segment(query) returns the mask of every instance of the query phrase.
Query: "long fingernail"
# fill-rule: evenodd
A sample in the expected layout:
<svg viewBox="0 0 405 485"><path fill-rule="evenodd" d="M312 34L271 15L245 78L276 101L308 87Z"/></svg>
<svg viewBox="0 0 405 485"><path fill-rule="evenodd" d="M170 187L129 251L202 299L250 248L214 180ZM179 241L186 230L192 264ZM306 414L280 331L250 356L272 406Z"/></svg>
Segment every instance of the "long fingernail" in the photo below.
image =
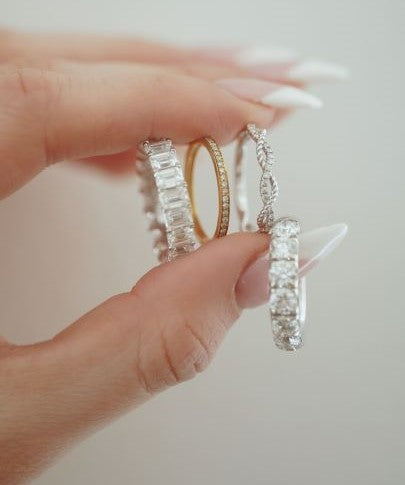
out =
<svg viewBox="0 0 405 485"><path fill-rule="evenodd" d="M275 83L255 79L239 78L218 79L217 84L239 98L249 101L258 103L275 108L318 108L322 107L322 101L315 96L303 90L293 87Z"/></svg>
<svg viewBox="0 0 405 485"><path fill-rule="evenodd" d="M283 77L291 81L307 83L320 82L324 82L345 81L350 77L348 69L341 65L322 61L310 60L297 63L290 67Z"/></svg>
<svg viewBox="0 0 405 485"><path fill-rule="evenodd" d="M347 234L348 226L343 223L323 227L303 233L300 238L300 275L304 275L338 247Z"/></svg>
<svg viewBox="0 0 405 485"><path fill-rule="evenodd" d="M347 224L337 224L335 225L322 227L302 234L299 239L300 241L299 276L304 276L337 247L344 238L347 232ZM266 252L253 262L245 271L238 280L235 291L236 297L238 304L241 308L250 308L258 306L266 302L269 297L269 285L268 272L269 266L268 253Z"/></svg>
<svg viewBox="0 0 405 485"><path fill-rule="evenodd" d="M297 60L298 56L297 52L289 48L278 46L267 47L263 46L252 46L248 47L219 47L198 49L196 52L197 56L209 60L230 63L242 67L246 67L274 63L289 63Z"/></svg>
<svg viewBox="0 0 405 485"><path fill-rule="evenodd" d="M236 52L233 57L233 63L246 67L266 64L267 63L291 62L298 58L298 54L291 49L280 47L261 47L257 46L257 47L244 48Z"/></svg>

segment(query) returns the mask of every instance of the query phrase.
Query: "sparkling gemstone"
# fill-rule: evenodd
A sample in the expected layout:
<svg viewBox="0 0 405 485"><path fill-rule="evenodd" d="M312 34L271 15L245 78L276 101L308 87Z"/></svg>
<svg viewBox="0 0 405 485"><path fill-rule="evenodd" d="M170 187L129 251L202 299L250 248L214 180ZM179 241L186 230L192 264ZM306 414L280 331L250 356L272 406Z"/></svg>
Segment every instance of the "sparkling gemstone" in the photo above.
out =
<svg viewBox="0 0 405 485"><path fill-rule="evenodd" d="M273 331L276 337L286 337L296 336L300 334L301 330L300 322L297 318L289 316L272 316L272 323Z"/></svg>
<svg viewBox="0 0 405 485"><path fill-rule="evenodd" d="M162 170L176 165L176 161L174 157L165 153L163 154L155 155L149 157L151 165L154 170Z"/></svg>
<svg viewBox="0 0 405 485"><path fill-rule="evenodd" d="M294 281L297 275L297 265L295 261L272 261L270 266L269 275L272 287L282 287L294 285Z"/></svg>
<svg viewBox="0 0 405 485"><path fill-rule="evenodd" d="M194 242L188 242L190 243L185 243L181 245L177 245L174 249L170 250L169 259L173 259L175 257L187 254L195 250L196 248L196 243Z"/></svg>
<svg viewBox="0 0 405 485"><path fill-rule="evenodd" d="M292 258L297 256L298 250L298 240L295 238L290 238L286 239L282 237L272 237L271 244L271 257L277 259Z"/></svg>
<svg viewBox="0 0 405 485"><path fill-rule="evenodd" d="M192 221L190 216L190 212L188 208L180 208L168 211L165 214L167 225L171 228L176 228L181 226L190 225Z"/></svg>
<svg viewBox="0 0 405 485"><path fill-rule="evenodd" d="M172 188L180 184L183 180L183 176L180 167L171 167L158 171L155 175L156 179L156 183L159 189L165 189Z"/></svg>
<svg viewBox="0 0 405 485"><path fill-rule="evenodd" d="M275 222L272 229L272 233L274 236L287 237L297 236L300 231L300 227L298 221L291 219L286 218L284 219L280 219Z"/></svg>
<svg viewBox="0 0 405 485"><path fill-rule="evenodd" d="M279 315L287 315L296 314L298 306L298 300L296 292L294 290L281 288L272 289L269 303L272 314Z"/></svg>
<svg viewBox="0 0 405 485"><path fill-rule="evenodd" d="M294 351L298 349L302 346L302 337L298 336L287 337L275 338L274 340L277 347L282 350L289 351Z"/></svg>
<svg viewBox="0 0 405 485"><path fill-rule="evenodd" d="M168 209L174 209L178 208L183 207L187 199L186 194L186 189L183 187L174 187L166 190L161 193L161 198L163 206Z"/></svg>
<svg viewBox="0 0 405 485"><path fill-rule="evenodd" d="M169 232L167 236L168 240L168 244L172 247L180 248L188 245L193 242L194 242L195 238L193 229L190 225L190 227L181 227Z"/></svg>
<svg viewBox="0 0 405 485"><path fill-rule="evenodd" d="M172 144L170 140L161 140L156 142L150 143L146 150L149 150L149 153L153 155L158 155L160 154L169 152L171 149Z"/></svg>

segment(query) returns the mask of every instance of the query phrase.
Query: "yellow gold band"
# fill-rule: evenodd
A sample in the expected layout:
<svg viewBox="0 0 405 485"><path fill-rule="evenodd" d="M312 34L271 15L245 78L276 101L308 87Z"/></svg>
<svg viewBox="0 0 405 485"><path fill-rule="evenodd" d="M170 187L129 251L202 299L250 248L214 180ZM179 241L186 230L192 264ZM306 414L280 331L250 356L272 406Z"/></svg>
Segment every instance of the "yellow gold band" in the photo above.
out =
<svg viewBox="0 0 405 485"><path fill-rule="evenodd" d="M195 141L189 144L186 156L185 167L185 179L188 186L189 193L192 209L192 213L196 234L201 243L205 243L210 239L203 229L196 211L196 207L194 193L193 174L195 163L199 149L202 145L207 149L214 166L217 183L218 195L218 215L216 228L214 238L222 237L227 234L229 225L230 203L230 194L228 177L224 160L219 147L213 139L207 137Z"/></svg>

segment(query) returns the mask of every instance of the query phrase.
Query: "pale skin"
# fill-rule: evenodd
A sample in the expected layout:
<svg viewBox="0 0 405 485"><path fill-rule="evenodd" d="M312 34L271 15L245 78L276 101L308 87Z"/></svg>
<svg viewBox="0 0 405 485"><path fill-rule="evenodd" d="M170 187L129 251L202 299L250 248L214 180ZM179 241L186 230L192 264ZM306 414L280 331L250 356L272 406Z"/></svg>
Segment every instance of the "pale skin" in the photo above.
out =
<svg viewBox="0 0 405 485"><path fill-rule="evenodd" d="M222 340L243 309L237 289L238 281L245 268L266 249L266 236L255 234L236 234L211 242L187 257L152 269L126 293L114 296L88 313L50 340L32 345L17 346L0 338L0 467L2 484L22 483L37 475L66 449L91 432L171 386L192 378L207 367ZM7 197L40 173L46 166L65 160L78 160L94 164L112 172L132 170L136 144L147 139L169 137L176 144L184 144L210 134L221 145L231 142L248 121L267 128L275 118L275 110L237 98L215 85L214 80L220 77L244 76L243 70L237 67L194 60L193 52L131 39L115 40L93 36L39 35L2 32L0 36L0 197Z"/></svg>

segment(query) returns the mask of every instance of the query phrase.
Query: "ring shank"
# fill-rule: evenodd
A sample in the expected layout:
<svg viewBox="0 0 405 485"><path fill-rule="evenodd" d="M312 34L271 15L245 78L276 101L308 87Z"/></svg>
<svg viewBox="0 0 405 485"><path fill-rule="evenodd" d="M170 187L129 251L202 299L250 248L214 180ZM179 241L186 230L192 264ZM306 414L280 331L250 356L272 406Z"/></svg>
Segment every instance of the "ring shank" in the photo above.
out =
<svg viewBox="0 0 405 485"><path fill-rule="evenodd" d="M229 225L229 216L230 210L229 206L230 200L228 178L224 160L221 152L215 141L211 138L206 137L190 143L186 154L185 169L185 179L188 187L190 200L192 209L192 215L196 234L201 243L205 243L211 239L204 230L197 212L194 188L194 178L193 176L197 157L201 147L205 147L209 154L214 167L217 185L218 197L218 215L214 238L222 237L227 234Z"/></svg>

